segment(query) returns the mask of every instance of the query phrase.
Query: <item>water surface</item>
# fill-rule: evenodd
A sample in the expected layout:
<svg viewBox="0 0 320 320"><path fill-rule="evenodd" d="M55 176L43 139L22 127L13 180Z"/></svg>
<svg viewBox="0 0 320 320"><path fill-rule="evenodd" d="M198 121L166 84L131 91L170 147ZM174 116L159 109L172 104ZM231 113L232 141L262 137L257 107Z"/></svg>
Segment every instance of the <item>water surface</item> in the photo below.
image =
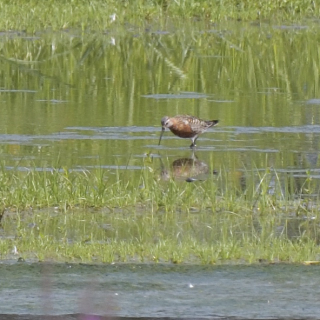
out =
<svg viewBox="0 0 320 320"><path fill-rule="evenodd" d="M165 115L190 114L206 119L220 119L219 125L202 136L198 141L197 156L212 167L230 170L272 167L276 169L294 169L299 171L316 168L318 163L319 123L319 68L318 49L319 25L312 20L301 24L283 25L239 23L219 24L204 24L200 22L177 28L169 24L161 27L150 25L147 29L125 28L115 25L104 34L79 32L75 30L64 32L38 32L33 38L23 33L1 33L0 101L2 108L0 122L0 147L2 158L9 167L46 167L65 166L69 168L94 167L129 169L141 168L141 160L146 153L158 154L162 157L177 158L189 157L189 141L180 139L167 132L159 147L160 119Z"/></svg>
<svg viewBox="0 0 320 320"><path fill-rule="evenodd" d="M88 265L66 264L65 265L14 263L0 265L2 280L0 295L0 308L2 314L56 315L86 313L105 316L136 317L207 319L218 319L228 317L244 319L275 319L279 318L310 319L318 319L320 310L318 299L320 293L319 266L277 265L242 266L195 266L153 265ZM32 319L31 315L25 319Z"/></svg>

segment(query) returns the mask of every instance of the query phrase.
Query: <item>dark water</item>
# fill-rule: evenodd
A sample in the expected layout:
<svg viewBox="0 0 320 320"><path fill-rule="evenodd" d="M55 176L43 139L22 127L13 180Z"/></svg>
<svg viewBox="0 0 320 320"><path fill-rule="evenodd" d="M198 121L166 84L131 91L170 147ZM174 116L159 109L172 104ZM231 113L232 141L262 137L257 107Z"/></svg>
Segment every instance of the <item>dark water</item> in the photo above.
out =
<svg viewBox="0 0 320 320"><path fill-rule="evenodd" d="M1 276L0 309L2 314L59 315L84 313L104 316L125 317L184 318L195 319L199 318L210 319L217 319L231 317L249 319L265 319L292 318L296 319L319 318L320 313L319 298L320 293L319 266L283 265L235 266L190 266L156 265L85 265L65 264L61 265L15 263L0 265ZM25 319L32 319L31 315ZM99 319L87 317L85 319Z"/></svg>

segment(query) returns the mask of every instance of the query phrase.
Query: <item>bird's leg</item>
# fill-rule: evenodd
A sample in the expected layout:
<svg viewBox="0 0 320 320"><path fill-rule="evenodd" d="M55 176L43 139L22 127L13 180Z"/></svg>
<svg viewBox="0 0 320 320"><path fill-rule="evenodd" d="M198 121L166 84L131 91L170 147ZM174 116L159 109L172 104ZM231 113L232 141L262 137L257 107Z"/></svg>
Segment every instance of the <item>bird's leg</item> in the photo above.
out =
<svg viewBox="0 0 320 320"><path fill-rule="evenodd" d="M198 137L197 134L195 137L191 138L192 142L192 145L191 143L190 148L192 148L192 149L196 147L196 144L195 143Z"/></svg>

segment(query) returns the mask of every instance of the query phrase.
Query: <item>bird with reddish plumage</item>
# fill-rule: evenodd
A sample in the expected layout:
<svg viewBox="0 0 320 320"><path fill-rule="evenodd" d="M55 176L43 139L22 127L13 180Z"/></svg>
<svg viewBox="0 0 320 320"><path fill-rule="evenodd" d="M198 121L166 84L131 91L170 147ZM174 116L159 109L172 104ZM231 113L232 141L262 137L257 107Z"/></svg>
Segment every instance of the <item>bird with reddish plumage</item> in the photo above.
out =
<svg viewBox="0 0 320 320"><path fill-rule="evenodd" d="M199 135L206 131L209 128L218 124L219 120L202 120L196 117L188 115L177 115L173 117L164 116L161 120L162 130L159 141L159 146L161 141L163 134L166 128L170 129L171 132L177 136L183 138L189 138L193 141L189 148L193 148L197 145L195 143Z"/></svg>

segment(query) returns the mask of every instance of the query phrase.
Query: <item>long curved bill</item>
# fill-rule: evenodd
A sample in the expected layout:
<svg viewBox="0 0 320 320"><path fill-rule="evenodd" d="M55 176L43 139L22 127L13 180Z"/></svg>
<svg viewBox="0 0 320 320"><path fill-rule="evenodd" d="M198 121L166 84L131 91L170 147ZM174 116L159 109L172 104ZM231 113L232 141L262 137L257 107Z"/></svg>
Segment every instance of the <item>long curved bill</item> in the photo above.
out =
<svg viewBox="0 0 320 320"><path fill-rule="evenodd" d="M158 145L160 145L163 134L165 130L165 129L166 128L162 127L161 135L160 136Z"/></svg>

